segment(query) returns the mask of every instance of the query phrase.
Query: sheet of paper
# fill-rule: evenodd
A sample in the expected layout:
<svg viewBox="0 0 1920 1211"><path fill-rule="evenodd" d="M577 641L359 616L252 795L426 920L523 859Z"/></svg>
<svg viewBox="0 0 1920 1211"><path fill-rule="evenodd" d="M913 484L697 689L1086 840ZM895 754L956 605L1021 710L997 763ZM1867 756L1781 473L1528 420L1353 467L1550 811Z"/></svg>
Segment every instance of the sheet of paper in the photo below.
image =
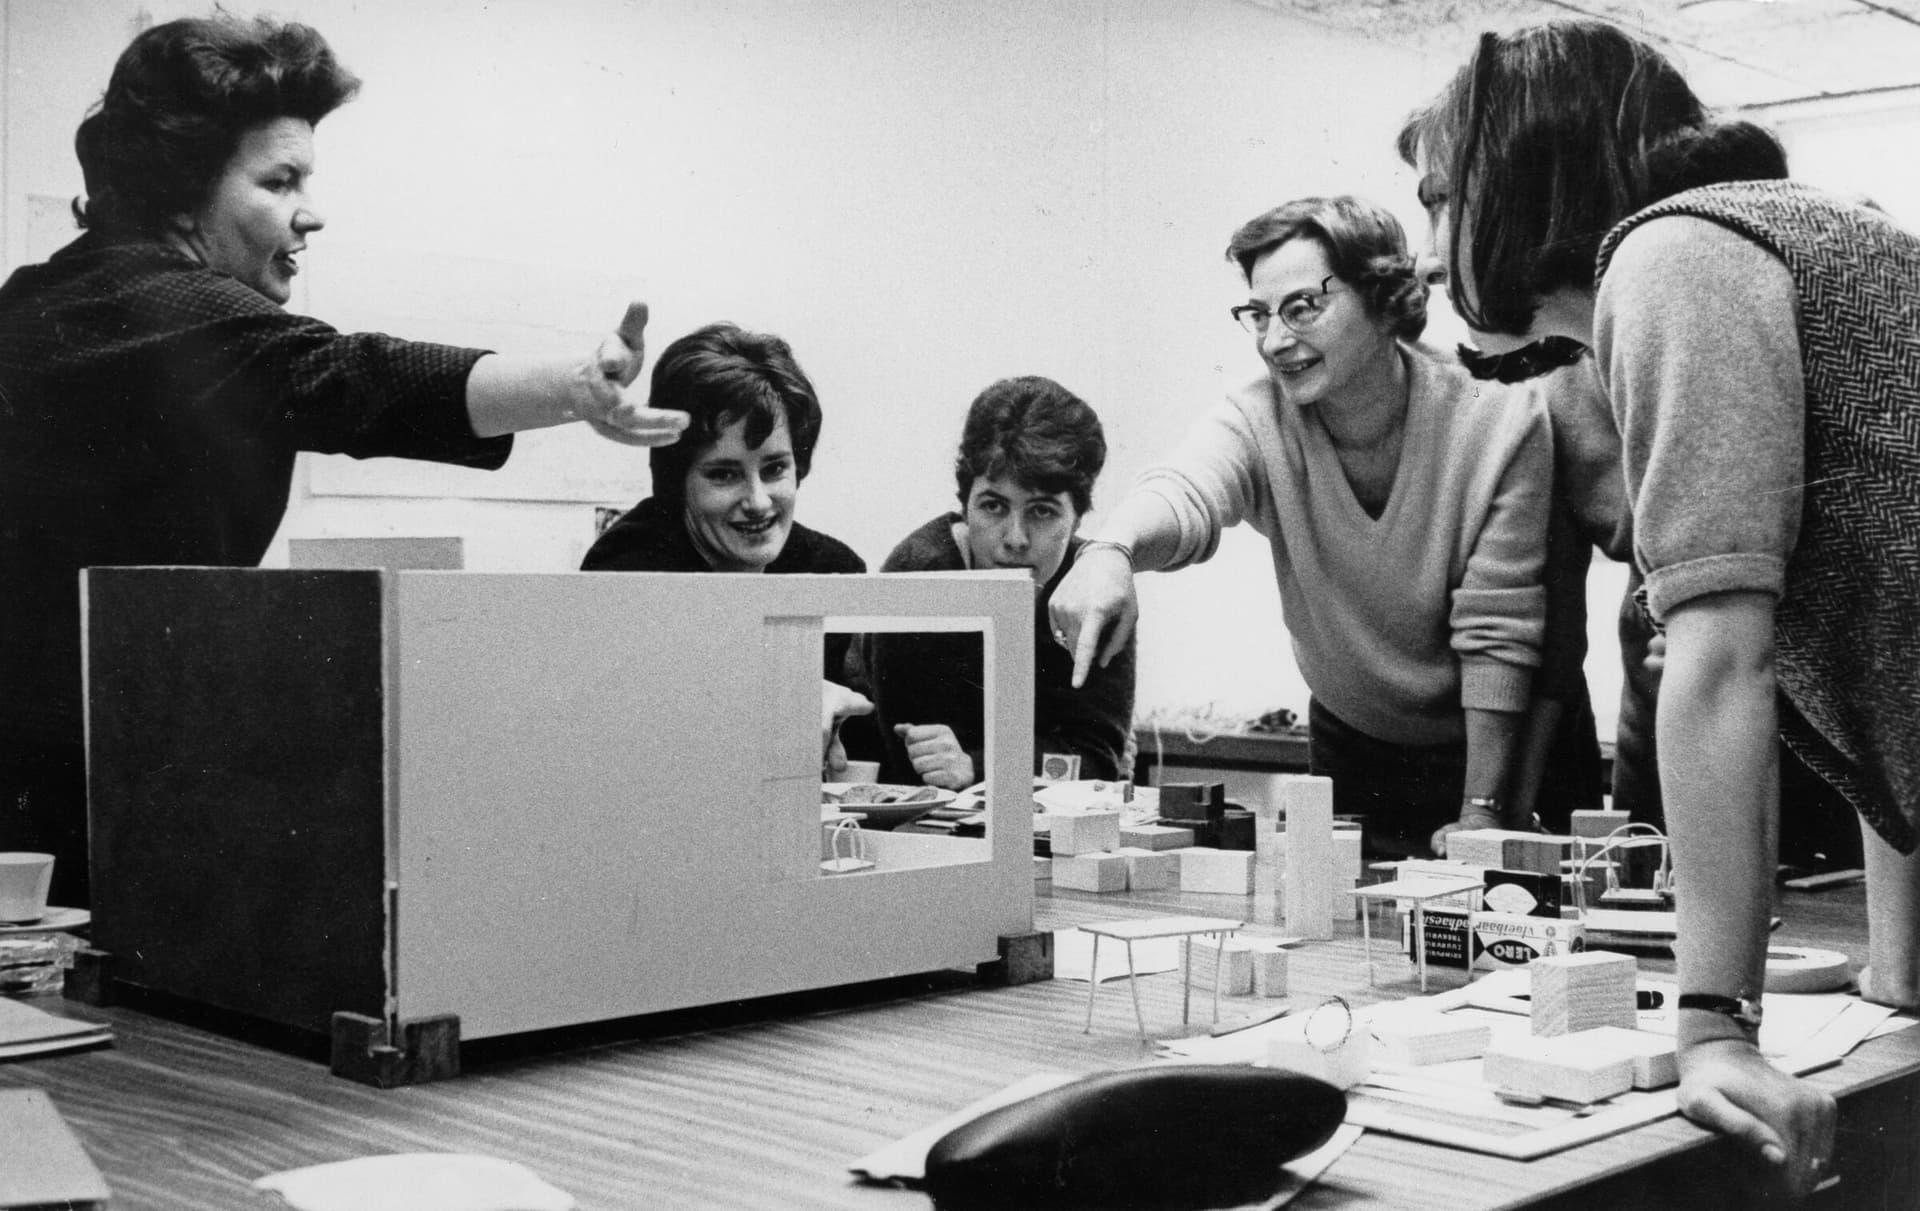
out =
<svg viewBox="0 0 1920 1211"><path fill-rule="evenodd" d="M104 1203L109 1197L108 1187L81 1144L45 1092L37 1089L0 1090L0 1208L53 1206L85 1208Z"/></svg>
<svg viewBox="0 0 1920 1211"><path fill-rule="evenodd" d="M104 1024L54 1015L19 1001L0 997L0 1060L14 1059L56 1051L96 1045L110 1040L111 1032Z"/></svg>

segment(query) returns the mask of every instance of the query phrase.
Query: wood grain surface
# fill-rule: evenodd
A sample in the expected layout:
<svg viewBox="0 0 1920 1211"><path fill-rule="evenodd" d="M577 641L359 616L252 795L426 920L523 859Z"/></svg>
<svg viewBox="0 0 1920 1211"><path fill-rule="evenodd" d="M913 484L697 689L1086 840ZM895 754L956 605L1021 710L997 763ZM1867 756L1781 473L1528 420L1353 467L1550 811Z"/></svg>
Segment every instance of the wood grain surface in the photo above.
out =
<svg viewBox="0 0 1920 1211"><path fill-rule="evenodd" d="M1094 1072L1148 1061L1124 993L1106 989L1091 1033L1083 1033L1086 986L1062 980L1009 988L982 988L961 971L650 1017L523 1040L497 1040L468 1047L464 1076L439 1084L379 1092L330 1076L320 1062L130 1008L88 1009L43 996L31 1002L56 1013L106 1018L117 1032L112 1048L0 1065L0 1087L46 1088L110 1182L115 1211L271 1207L250 1183L276 1170L387 1152L462 1150L517 1160L575 1196L585 1211L691 1207L916 1209L930 1205L922 1193L856 1184L844 1169L850 1160L1033 1072ZM1372 1206L1480 1208L1541 1202L1569 1206L1749 1205L1752 1164L1689 1123L1672 1119L1533 1162L1506 1161L1369 1133L1293 1205L1305 1208ZM1814 1080L1846 1094L1838 1159L1847 1207L1881 1180L1871 1205L1913 1206L1920 1048L1912 1029L1868 1044ZM1289 997L1298 1006L1338 993L1359 1005L1415 992L1412 964L1381 952L1377 986L1368 988L1356 923L1339 923L1339 938L1290 950ZM1248 938L1278 935L1271 898L1188 895L1173 891L1101 896L1061 891L1039 898L1041 928L1172 913L1246 917ZM1780 940L1863 956L1861 891L1785 895ZM1180 1032L1179 975L1171 972L1140 979L1147 1030L1163 1037ZM1223 1017L1260 1004L1227 998Z"/></svg>

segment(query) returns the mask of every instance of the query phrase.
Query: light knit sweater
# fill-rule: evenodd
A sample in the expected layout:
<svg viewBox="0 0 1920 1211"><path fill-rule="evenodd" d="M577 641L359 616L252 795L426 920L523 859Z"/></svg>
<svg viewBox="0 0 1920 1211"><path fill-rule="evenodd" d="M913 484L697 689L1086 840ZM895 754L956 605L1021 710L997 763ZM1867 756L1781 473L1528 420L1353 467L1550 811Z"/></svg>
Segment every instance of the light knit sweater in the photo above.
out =
<svg viewBox="0 0 1920 1211"><path fill-rule="evenodd" d="M1544 609L1541 579L1553 467L1550 421L1537 391L1474 381L1460 366L1403 346L1410 396L1400 464L1381 517L1371 518L1356 499L1316 409L1283 404L1265 377L1237 391L1203 417L1168 461L1144 474L1137 490L1165 501L1178 525L1178 541L1167 571L1212 557L1224 528L1245 520L1269 540L1285 625L1301 672L1314 697L1344 721L1379 739L1402 744L1442 744L1464 739L1464 708L1517 712L1527 708L1533 670L1540 662Z"/></svg>

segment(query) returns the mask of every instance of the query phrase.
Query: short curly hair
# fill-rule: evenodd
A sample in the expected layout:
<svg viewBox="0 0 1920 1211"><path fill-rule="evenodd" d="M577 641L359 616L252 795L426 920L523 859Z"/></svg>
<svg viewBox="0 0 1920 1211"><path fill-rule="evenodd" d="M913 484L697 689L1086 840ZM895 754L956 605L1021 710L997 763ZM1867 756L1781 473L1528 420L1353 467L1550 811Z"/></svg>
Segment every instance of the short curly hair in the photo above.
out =
<svg viewBox="0 0 1920 1211"><path fill-rule="evenodd" d="M1084 514L1092 508L1092 488L1104 465L1108 449L1098 415L1082 399L1053 380L1036 375L1001 379L984 389L970 405L955 465L959 499L964 509L976 478L1009 478L1031 492L1067 493L1077 513Z"/></svg>
<svg viewBox="0 0 1920 1211"><path fill-rule="evenodd" d="M1349 195L1330 197L1307 197L1288 202L1247 221L1232 235L1225 256L1238 264L1249 283L1257 261L1276 248L1298 238L1312 239L1323 248L1336 278L1358 290L1369 313L1387 319L1396 338L1413 341L1426 328L1428 287L1416 272L1402 225L1390 212L1372 202Z"/></svg>
<svg viewBox="0 0 1920 1211"><path fill-rule="evenodd" d="M794 452L796 482L806 479L822 425L822 410L812 382L798 364L787 341L775 335L744 330L731 323L717 321L676 339L660 354L652 372L649 407L689 412L690 424L678 442L651 448L650 457L652 496L677 504L684 500L686 474L717 443L726 428L745 419L744 438L751 449L763 444L778 424L785 423Z"/></svg>
<svg viewBox="0 0 1920 1211"><path fill-rule="evenodd" d="M281 117L316 123L355 95L361 81L338 62L325 39L309 26L262 18L242 19L223 13L160 24L140 33L119 56L104 94L76 130L75 147L84 175L87 200L74 202L74 214L80 225L119 235L153 236L165 232L175 216L195 212L206 202L247 131Z"/></svg>

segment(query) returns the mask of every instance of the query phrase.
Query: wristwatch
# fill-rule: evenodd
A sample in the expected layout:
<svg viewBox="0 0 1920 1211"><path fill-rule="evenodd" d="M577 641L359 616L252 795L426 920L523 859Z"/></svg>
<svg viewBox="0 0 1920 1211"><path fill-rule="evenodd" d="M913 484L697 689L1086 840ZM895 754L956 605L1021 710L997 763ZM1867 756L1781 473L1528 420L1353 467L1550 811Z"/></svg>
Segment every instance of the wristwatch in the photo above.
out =
<svg viewBox="0 0 1920 1211"><path fill-rule="evenodd" d="M1750 1033L1757 1033L1761 1027L1762 1015L1762 1006L1759 1000L1745 997L1733 997L1715 994L1683 993L1677 998L1676 1007L1681 1010L1698 1010L1721 1014L1730 1018Z"/></svg>

